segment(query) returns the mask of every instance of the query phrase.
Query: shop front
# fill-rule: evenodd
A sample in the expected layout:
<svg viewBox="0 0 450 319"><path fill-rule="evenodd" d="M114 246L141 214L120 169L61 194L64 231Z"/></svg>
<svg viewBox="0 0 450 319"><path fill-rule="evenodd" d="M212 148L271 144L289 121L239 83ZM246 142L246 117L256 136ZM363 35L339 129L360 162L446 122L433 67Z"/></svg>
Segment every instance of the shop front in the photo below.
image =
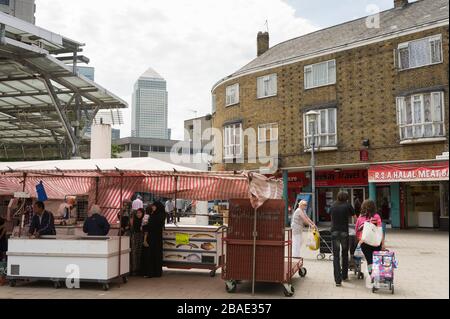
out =
<svg viewBox="0 0 450 319"><path fill-rule="evenodd" d="M370 191L376 193L377 200L385 201L384 196L389 204L388 208L391 214L392 226L398 228L426 228L448 230L448 198L449 176L449 168L448 161L443 162L436 162L421 164L409 164L381 165L371 166L369 170L369 185ZM382 213L383 211L383 206L379 206Z"/></svg>
<svg viewBox="0 0 450 319"><path fill-rule="evenodd" d="M337 200L337 196L340 191L346 191L350 197L350 202L358 214L362 202L369 197L368 180L367 170L360 170L355 169L351 170L325 170L316 172L316 191L318 222L327 222L331 221L331 217L329 213L332 204ZM298 172L292 173L290 172L288 176L288 194L289 206L293 206L298 195L302 193L310 193L312 188L310 174L309 172Z"/></svg>
<svg viewBox="0 0 450 319"><path fill-rule="evenodd" d="M368 179L367 170L337 170L333 171L317 171L316 176L317 202L319 221L322 222L332 221L329 213L332 205L337 199L337 196L340 191L344 191L348 193L350 198L349 202L354 207L357 214L359 214L361 203L369 197L368 186Z"/></svg>
<svg viewBox="0 0 450 319"><path fill-rule="evenodd" d="M309 179L307 179L306 174L303 172L299 172L295 173L289 173L288 178L288 199L289 203L288 207L293 208L292 206L296 203L297 195L304 191L304 189L309 183Z"/></svg>

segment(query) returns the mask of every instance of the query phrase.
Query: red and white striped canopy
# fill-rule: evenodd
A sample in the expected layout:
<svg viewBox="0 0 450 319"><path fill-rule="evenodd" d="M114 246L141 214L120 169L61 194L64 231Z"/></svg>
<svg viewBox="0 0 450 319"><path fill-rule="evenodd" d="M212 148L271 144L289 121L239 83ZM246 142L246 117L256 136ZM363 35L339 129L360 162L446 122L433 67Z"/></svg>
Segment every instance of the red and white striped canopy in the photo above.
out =
<svg viewBox="0 0 450 319"><path fill-rule="evenodd" d="M15 163L1 163L0 168L0 195L10 195L23 190L23 184L25 180L25 191L35 196L36 192L35 187L42 180L48 199L64 199L66 195L88 195L90 206L96 202L102 207L105 214L110 221L114 221L121 207L121 201L129 200L135 192L146 192L168 198L179 198L203 201L251 198L254 206L259 206L267 199L277 199L282 197L282 183L278 180L270 180L261 175L252 173L218 172L203 172L151 159L150 163L144 159L116 159L112 160L86 160L47 162Z"/></svg>

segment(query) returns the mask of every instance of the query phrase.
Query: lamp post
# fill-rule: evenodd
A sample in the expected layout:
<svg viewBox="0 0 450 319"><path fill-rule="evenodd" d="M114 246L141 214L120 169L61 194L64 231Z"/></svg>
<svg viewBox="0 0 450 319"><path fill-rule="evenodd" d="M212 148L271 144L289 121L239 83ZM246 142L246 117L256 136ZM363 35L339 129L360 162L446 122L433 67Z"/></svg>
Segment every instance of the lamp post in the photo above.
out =
<svg viewBox="0 0 450 319"><path fill-rule="evenodd" d="M316 200L315 177L315 148L316 144L315 141L316 123L318 118L320 114L318 111L313 111L313 110L306 113L306 121L309 128L311 132L311 140L310 144L311 148L311 171L312 193L312 218L315 225L316 223Z"/></svg>

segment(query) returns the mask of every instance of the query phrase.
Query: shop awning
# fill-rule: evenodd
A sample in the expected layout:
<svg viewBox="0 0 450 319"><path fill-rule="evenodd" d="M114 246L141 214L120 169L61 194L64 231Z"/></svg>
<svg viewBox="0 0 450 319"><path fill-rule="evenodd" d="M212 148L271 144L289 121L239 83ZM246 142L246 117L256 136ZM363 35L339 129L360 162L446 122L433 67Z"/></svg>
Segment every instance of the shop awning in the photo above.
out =
<svg viewBox="0 0 450 319"><path fill-rule="evenodd" d="M282 195L282 181L269 179L261 175L247 172L205 172L176 165L151 158L84 160L60 161L0 163L0 195L12 195L16 192L22 191L25 183L25 191L35 196L35 185L42 181L47 192L49 199L63 199L68 195L88 195L90 204L97 203L103 208L109 220L114 220L121 207L120 199L130 200L135 192L145 192L152 193L158 196L169 198L173 197L203 201L237 199L251 199L254 207L259 207L266 199L280 199Z"/></svg>
<svg viewBox="0 0 450 319"><path fill-rule="evenodd" d="M449 163L447 160L446 162L415 164L413 164L378 165L369 167L369 182L372 183L405 182L434 181L442 181L449 180Z"/></svg>

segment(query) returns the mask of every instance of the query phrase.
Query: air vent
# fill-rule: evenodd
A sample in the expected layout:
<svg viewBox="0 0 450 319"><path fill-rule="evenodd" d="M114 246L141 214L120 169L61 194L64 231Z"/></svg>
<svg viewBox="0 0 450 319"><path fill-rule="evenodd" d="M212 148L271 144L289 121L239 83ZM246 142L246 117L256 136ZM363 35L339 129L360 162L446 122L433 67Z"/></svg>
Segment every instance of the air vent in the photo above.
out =
<svg viewBox="0 0 450 319"><path fill-rule="evenodd" d="M11 275L15 276L20 275L20 265L11 265Z"/></svg>

